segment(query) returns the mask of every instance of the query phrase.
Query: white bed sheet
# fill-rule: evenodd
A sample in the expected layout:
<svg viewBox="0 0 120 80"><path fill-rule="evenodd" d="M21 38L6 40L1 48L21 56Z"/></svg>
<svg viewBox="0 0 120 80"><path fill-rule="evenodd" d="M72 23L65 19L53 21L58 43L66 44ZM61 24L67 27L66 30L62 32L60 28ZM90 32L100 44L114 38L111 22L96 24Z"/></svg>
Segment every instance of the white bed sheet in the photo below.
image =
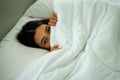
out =
<svg viewBox="0 0 120 80"><path fill-rule="evenodd" d="M28 8L24 15L21 17L17 23L13 28L3 39L0 43L0 80L9 80L17 75L30 63L36 59L42 56L47 53L49 53L49 51L43 49L33 48L27 47L19 43L16 39L16 35L20 30L25 23L32 20L44 19L49 18L52 11L52 0L46 1L48 0L37 0L35 3L30 6L30 8ZM41 10L38 10L39 9Z"/></svg>

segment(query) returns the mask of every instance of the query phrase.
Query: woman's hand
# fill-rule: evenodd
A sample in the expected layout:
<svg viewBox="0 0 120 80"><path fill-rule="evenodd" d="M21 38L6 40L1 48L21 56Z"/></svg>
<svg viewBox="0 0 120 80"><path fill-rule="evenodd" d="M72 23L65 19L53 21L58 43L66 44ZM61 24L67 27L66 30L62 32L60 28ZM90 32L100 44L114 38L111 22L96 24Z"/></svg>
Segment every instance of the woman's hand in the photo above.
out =
<svg viewBox="0 0 120 80"><path fill-rule="evenodd" d="M55 26L57 22L57 14L54 12L53 12L48 23L50 26Z"/></svg>
<svg viewBox="0 0 120 80"><path fill-rule="evenodd" d="M49 50L52 51L60 49L59 46L60 45L55 45Z"/></svg>

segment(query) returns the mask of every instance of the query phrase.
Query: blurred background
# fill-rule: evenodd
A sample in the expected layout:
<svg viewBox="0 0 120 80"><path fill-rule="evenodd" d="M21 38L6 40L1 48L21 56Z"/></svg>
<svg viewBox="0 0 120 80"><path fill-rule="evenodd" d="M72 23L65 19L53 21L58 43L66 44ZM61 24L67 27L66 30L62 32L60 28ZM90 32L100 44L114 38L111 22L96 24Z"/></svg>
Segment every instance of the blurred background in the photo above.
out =
<svg viewBox="0 0 120 80"><path fill-rule="evenodd" d="M8 32L12 29L19 19L24 13L29 6L37 0L0 0L0 42Z"/></svg>

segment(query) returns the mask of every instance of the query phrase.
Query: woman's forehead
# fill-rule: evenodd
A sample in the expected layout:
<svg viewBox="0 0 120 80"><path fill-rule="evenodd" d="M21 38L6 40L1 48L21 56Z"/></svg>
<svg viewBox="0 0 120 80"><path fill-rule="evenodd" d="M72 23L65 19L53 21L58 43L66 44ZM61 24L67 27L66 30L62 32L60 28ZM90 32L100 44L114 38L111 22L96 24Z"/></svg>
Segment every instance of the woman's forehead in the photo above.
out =
<svg viewBox="0 0 120 80"><path fill-rule="evenodd" d="M39 26L35 29L37 30L41 29L39 30L44 29L46 29L44 28L48 25L44 24L43 24Z"/></svg>

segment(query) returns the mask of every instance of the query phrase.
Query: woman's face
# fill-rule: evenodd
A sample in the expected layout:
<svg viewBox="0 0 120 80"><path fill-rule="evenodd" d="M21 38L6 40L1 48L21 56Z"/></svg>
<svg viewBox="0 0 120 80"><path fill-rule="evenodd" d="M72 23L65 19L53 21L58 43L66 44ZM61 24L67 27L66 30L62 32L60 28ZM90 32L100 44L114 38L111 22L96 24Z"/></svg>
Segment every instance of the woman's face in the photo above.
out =
<svg viewBox="0 0 120 80"><path fill-rule="evenodd" d="M40 47L46 49L50 49L50 26L45 24L41 25L36 29L34 39L36 44Z"/></svg>

